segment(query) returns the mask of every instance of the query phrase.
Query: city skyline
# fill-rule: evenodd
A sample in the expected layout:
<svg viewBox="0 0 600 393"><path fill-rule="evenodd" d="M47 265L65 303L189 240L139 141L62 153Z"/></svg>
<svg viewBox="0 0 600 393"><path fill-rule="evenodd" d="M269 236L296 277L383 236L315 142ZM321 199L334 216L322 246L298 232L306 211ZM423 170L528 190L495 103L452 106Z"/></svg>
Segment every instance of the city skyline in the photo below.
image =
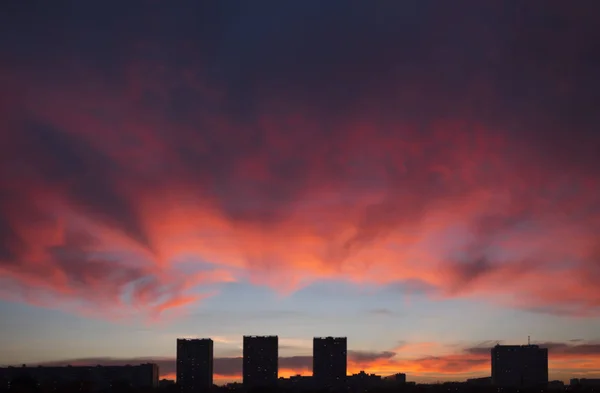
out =
<svg viewBox="0 0 600 393"><path fill-rule="evenodd" d="M347 337L313 337L312 371L310 375L300 374L284 376L279 374L279 337L275 335L263 336L243 336L242 384L245 389L270 388L284 387L280 382L287 378L289 382L299 377L310 377L311 381L296 386L302 389L338 389L346 386L363 387L374 387L384 381L403 385L407 383L406 374L396 371L389 375L378 375L361 370L357 373L347 373ZM567 383L549 379L549 349L532 343L529 336L527 345L502 345L498 343L489 350L490 376L470 378L462 382L472 386L493 386L501 388L556 388L556 382ZM0 378L10 386L12 380L26 377L44 383L92 382L98 386L110 386L115 383L128 383L138 387L159 387L159 366L154 362L139 365L111 366L101 365L28 366L24 364L20 366L0 367ZM177 354L175 382L182 393L211 391L214 384L214 341L210 338L186 339L177 338L176 343ZM570 378L570 385L586 384L597 385L600 379Z"/></svg>
<svg viewBox="0 0 600 393"><path fill-rule="evenodd" d="M346 376L356 375L363 372L389 377L399 374L407 375L406 371L393 368L403 366L400 362L385 364L391 368L375 369L365 368L361 358L378 357L375 352L347 350L347 337L313 337L312 356L279 357L279 335L243 335L242 340L242 356L225 358L214 357L214 342L212 338L176 338L177 359L160 358L114 359L81 359L73 361L53 362L38 365L51 367L64 366L126 366L138 362L157 364L161 379L177 380L184 391L202 390L214 383L218 385L234 382L241 382L247 387L261 387L276 386L277 378L288 378L296 376L311 376L316 378L314 383L327 386L342 386L345 379L332 384L336 375L340 377L339 365L324 367L323 362L315 363L315 355L322 357L334 356L335 352L341 351ZM479 378L486 378L500 385L504 379L501 375L511 369L519 369L523 367L540 367L539 360L544 363L542 374L533 374L537 380L568 382L577 379L595 379L593 374L552 375L550 348L560 357L564 350L552 343L535 344L528 336L526 344L502 344L497 340L493 346L487 347L481 345L468 350L481 356L466 361L477 360L488 366L486 371L474 374L448 373L445 380L421 378L410 375L410 381L418 383L463 382ZM12 367L18 370L22 366L35 367L36 365L0 365L0 367ZM440 360L445 357L432 354L429 360ZM532 351L542 353L543 359L538 360ZM388 352L381 356L390 359L395 353ZM244 366L249 369L247 381L244 377ZM325 372L333 379L323 378ZM191 375L195 375L196 381L188 379ZM276 360L272 367L271 363L274 355ZM460 359L452 358L451 361L460 362ZM336 364L340 360L329 359ZM273 372L273 378L268 377ZM246 358L249 362L246 367ZM501 371L495 372L495 368Z"/></svg>
<svg viewBox="0 0 600 393"><path fill-rule="evenodd" d="M277 335L280 375L304 374L312 372L312 337L348 337L347 371L387 375L403 371L414 381L440 381L489 376L488 349L498 342L517 345L532 341L550 349L549 379L600 378L600 110L598 0L376 0L221 1L207 0L150 1L6 0L0 4L0 365L161 362L163 375L174 379L177 338L213 337L215 383L241 379L243 335Z"/></svg>

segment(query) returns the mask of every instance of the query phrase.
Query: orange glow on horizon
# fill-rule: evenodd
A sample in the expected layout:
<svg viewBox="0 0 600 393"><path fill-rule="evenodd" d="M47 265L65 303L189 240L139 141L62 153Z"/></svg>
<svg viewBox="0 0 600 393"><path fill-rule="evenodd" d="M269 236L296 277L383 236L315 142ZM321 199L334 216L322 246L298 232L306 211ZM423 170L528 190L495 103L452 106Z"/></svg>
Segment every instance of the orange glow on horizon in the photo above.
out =
<svg viewBox="0 0 600 393"><path fill-rule="evenodd" d="M369 374L376 374L384 377L398 373L405 373L409 381L423 382L425 383L437 381L456 380L464 380L470 378L490 376L490 355L475 355L460 353L420 359L402 359L394 357L389 359L379 359L369 362L356 362L349 359L348 364L348 375L356 374L363 371ZM587 355L577 354L554 354L549 362L550 378L566 381L573 376L593 378L600 376L600 354ZM309 368L279 368L279 377L287 378L298 375L305 376L311 376L313 371ZM214 383L221 384L242 381L241 372L228 375L214 373ZM160 378L175 379L175 373L162 375Z"/></svg>

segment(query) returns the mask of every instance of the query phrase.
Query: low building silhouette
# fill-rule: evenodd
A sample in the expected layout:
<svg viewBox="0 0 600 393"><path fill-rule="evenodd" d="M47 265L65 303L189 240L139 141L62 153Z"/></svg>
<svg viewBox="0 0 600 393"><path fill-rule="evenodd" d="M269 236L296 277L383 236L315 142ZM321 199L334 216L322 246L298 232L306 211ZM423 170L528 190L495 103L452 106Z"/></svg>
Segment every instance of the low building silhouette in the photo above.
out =
<svg viewBox="0 0 600 393"><path fill-rule="evenodd" d="M394 385L405 385L406 383L406 374L404 373L397 373L383 378L385 381Z"/></svg>
<svg viewBox="0 0 600 393"><path fill-rule="evenodd" d="M177 383L173 380L167 379L160 379L158 383L158 387L161 389L164 389L175 385Z"/></svg>
<svg viewBox="0 0 600 393"><path fill-rule="evenodd" d="M81 390L97 391L114 389L118 387L139 388L154 388L158 387L159 370L157 364L149 363L138 365L112 366L54 366L50 367L42 366L25 366L0 368L0 380L8 381L8 386L14 385L15 381L34 381L37 386L50 391L60 391L66 386L79 386Z"/></svg>
<svg viewBox="0 0 600 393"><path fill-rule="evenodd" d="M553 390L564 390L565 386L565 384L563 381L559 380L554 380L549 382L548 383L548 389Z"/></svg>
<svg viewBox="0 0 600 393"><path fill-rule="evenodd" d="M302 391L311 391L316 388L314 384L313 377L311 376L295 375L288 378L279 378L278 387L285 390Z"/></svg>
<svg viewBox="0 0 600 393"><path fill-rule="evenodd" d="M575 378L570 380L570 386L577 387L600 387L600 379L590 378Z"/></svg>
<svg viewBox="0 0 600 393"><path fill-rule="evenodd" d="M467 379L465 384L472 386L491 386L492 384L492 378L491 376L489 377L483 377Z"/></svg>
<svg viewBox="0 0 600 393"><path fill-rule="evenodd" d="M359 373L351 375L347 379L347 384L351 391L363 391L367 389L378 388L383 386L383 380L380 375L372 374L368 374L364 371L360 371Z"/></svg>

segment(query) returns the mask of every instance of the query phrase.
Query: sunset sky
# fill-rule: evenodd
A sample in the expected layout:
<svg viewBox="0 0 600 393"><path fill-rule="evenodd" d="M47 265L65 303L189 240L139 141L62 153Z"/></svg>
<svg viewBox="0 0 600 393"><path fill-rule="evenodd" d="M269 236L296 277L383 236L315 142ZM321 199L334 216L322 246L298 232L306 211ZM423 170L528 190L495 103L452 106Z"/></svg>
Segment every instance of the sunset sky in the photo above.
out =
<svg viewBox="0 0 600 393"><path fill-rule="evenodd" d="M597 19L600 5L596 0L481 0L123 1L2 1L0 8L0 364L121 364L157 361L163 376L173 377L176 337L211 337L215 342L215 382L239 380L242 335L277 334L280 342L280 376L311 373L312 336L348 336L349 372L406 373L411 381L461 380L490 374L490 346L500 343L525 344L528 340L549 347L550 378L600 377L600 35Z"/></svg>

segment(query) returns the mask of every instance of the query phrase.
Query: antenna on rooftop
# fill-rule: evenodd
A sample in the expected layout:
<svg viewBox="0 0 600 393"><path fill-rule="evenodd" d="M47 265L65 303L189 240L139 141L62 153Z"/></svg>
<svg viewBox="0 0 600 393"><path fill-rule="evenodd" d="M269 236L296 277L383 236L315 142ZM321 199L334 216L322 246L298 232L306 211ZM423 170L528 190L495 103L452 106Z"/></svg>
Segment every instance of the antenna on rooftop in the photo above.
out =
<svg viewBox="0 0 600 393"><path fill-rule="evenodd" d="M530 337L528 334L528 345L531 345L530 341Z"/></svg>

